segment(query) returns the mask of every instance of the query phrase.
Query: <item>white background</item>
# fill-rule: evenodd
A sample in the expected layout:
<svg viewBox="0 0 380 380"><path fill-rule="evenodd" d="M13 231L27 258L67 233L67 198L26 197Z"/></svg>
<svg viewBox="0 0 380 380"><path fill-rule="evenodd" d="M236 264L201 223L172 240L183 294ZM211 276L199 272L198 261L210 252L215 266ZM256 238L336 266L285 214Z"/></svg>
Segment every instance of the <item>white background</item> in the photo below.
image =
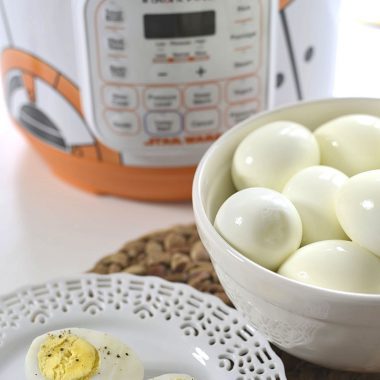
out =
<svg viewBox="0 0 380 380"><path fill-rule="evenodd" d="M193 221L191 203L175 204L162 204L142 203L108 197L98 197L78 190L61 181L52 174L42 160L26 143L22 137L10 124L1 97L0 102L0 295L9 292L20 286L43 281L53 278L86 271L101 257L115 250L126 241L156 229L165 228L177 223L188 223ZM342 0L343 5L337 65L335 96L367 96L380 97L380 2L376 0ZM379 23L379 27L363 25L363 19Z"/></svg>

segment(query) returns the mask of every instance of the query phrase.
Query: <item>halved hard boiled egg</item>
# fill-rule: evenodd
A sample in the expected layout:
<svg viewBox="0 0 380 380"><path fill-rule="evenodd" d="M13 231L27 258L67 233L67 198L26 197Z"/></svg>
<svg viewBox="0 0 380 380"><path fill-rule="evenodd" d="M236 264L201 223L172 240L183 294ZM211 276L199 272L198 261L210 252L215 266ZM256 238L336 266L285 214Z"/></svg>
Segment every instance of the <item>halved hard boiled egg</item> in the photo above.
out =
<svg viewBox="0 0 380 380"><path fill-rule="evenodd" d="M26 376L27 380L124 380L143 380L144 370L142 363L132 349L117 339L105 333L81 328L73 328L69 329L53 331L42 335L34 339L27 353L25 365Z"/></svg>

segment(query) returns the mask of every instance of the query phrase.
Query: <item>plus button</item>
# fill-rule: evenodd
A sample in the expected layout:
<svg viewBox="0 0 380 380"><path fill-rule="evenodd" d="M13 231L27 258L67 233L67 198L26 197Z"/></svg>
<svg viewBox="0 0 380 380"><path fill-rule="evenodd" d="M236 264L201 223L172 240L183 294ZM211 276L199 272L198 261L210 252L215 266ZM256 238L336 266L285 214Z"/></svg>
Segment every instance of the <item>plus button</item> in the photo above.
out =
<svg viewBox="0 0 380 380"><path fill-rule="evenodd" d="M205 74L206 74L206 70L202 67L198 67L200 68L195 72L201 77Z"/></svg>

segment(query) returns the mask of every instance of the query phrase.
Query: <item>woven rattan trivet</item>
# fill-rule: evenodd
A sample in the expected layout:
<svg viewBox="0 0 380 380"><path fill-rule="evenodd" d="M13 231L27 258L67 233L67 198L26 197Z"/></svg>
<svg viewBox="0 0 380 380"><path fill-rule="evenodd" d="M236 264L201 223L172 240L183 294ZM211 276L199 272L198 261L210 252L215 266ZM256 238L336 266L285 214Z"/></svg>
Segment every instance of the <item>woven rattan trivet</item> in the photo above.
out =
<svg viewBox="0 0 380 380"><path fill-rule="evenodd" d="M170 229L154 232L138 239L127 243L117 251L101 259L90 272L101 274L107 274L123 272L139 275L151 275L158 276L170 281L186 283L201 291L207 292L217 296L229 305L231 304L218 280L206 251L201 243L195 225L177 226ZM329 370L316 366L295 358L277 349L275 349L284 362L288 379L294 380L380 380L380 374L375 375L357 374Z"/></svg>

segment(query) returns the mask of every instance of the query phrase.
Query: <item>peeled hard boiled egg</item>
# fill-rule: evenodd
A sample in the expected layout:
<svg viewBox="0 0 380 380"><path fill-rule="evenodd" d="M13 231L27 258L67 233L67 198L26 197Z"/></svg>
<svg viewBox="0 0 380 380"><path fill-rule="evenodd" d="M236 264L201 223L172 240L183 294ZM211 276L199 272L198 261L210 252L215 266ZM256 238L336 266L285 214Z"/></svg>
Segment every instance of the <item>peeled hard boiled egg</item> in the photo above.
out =
<svg viewBox="0 0 380 380"><path fill-rule="evenodd" d="M380 170L375 170L362 173L350 178L344 186L340 190L337 196L336 205L337 218L350 239L371 251L380 257Z"/></svg>
<svg viewBox="0 0 380 380"><path fill-rule="evenodd" d="M320 164L320 156L318 144L311 131L299 124L288 121L278 121L266 125L254 131L250 134L241 142L236 151L233 158L232 169L232 176L235 187L239 190L251 187L267 187L281 192L287 181L297 172L306 167Z"/></svg>
<svg viewBox="0 0 380 380"><path fill-rule="evenodd" d="M28 380L117 380L143 380L144 372L142 363L133 351L127 346L115 338L105 333L86 329L73 328L66 330L58 330L37 337L32 343L27 354L25 366L26 376Z"/></svg>
<svg viewBox="0 0 380 380"><path fill-rule="evenodd" d="M283 193L295 206L301 217L303 228L303 233L302 244L308 244L322 240L342 239L343 240L348 239L337 218L335 210L335 201L338 190L347 182L348 178L345 174L333 168L324 166L314 166L302 170L292 177L285 187Z"/></svg>
<svg viewBox="0 0 380 380"><path fill-rule="evenodd" d="M380 259L366 249L361 247L355 243L348 241L331 240L318 242L308 245L300 249L291 256L280 268L278 273L286 277L308 284L341 291L367 293L376 293L380 292Z"/></svg>
<svg viewBox="0 0 380 380"><path fill-rule="evenodd" d="M325 123L315 131L315 136L320 146L322 164L334 167L340 170L350 176L369 170L380 169L380 119L373 116L356 114L343 116Z"/></svg>
<svg viewBox="0 0 380 380"><path fill-rule="evenodd" d="M283 195L273 190L262 188L250 188L239 191L226 200L220 208L215 218L215 227L222 237L241 253L253 261L271 270L276 270L289 255L299 248L302 236L302 226L300 216L292 203Z"/></svg>
<svg viewBox="0 0 380 380"><path fill-rule="evenodd" d="M197 380L193 377L188 375L182 374L167 374L156 377L155 377L149 380Z"/></svg>

